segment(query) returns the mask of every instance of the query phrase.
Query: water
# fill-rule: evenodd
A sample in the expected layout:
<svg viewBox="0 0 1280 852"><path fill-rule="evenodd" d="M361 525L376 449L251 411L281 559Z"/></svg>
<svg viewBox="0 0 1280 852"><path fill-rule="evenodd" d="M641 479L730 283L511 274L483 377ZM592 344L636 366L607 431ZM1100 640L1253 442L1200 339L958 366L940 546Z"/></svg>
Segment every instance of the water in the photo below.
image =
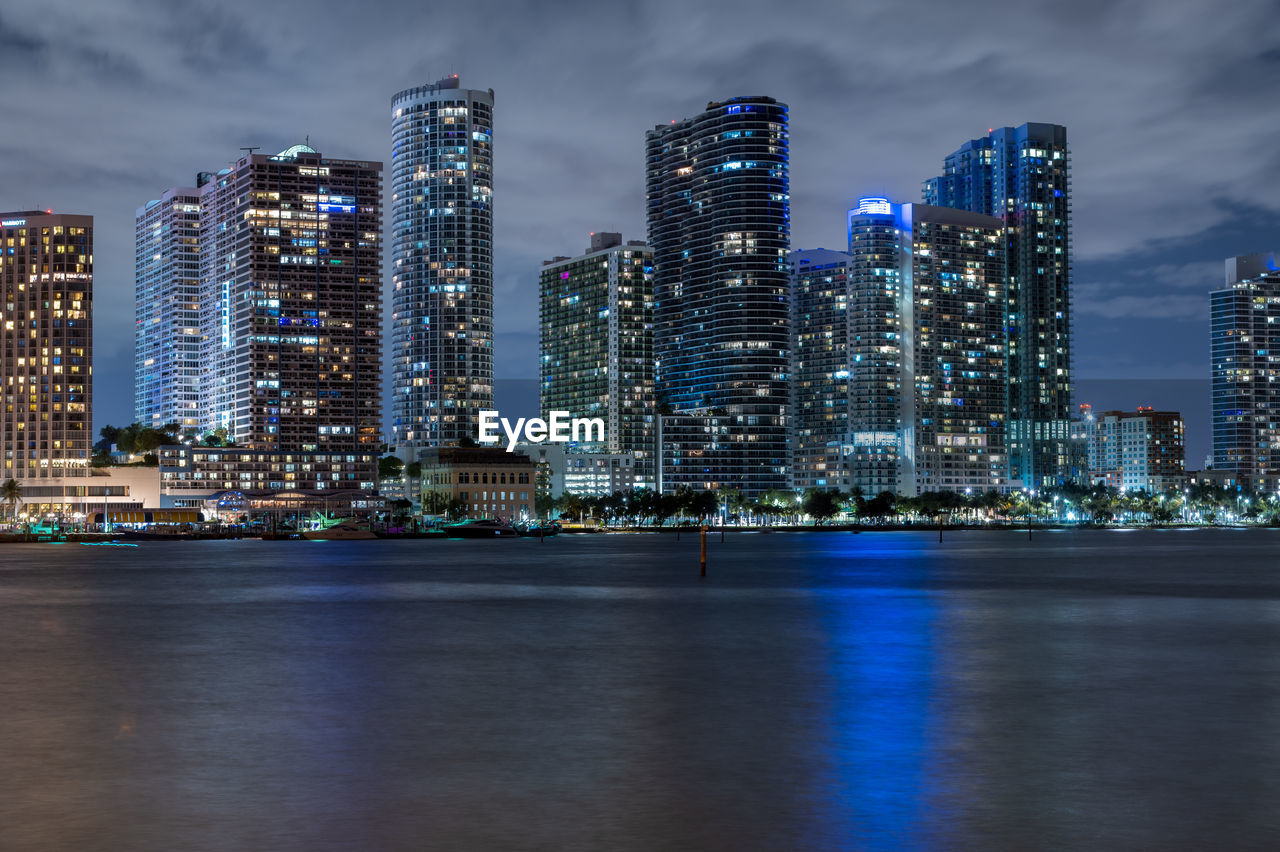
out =
<svg viewBox="0 0 1280 852"><path fill-rule="evenodd" d="M0 850L761 849L1262 849L1280 846L1280 530L1036 533L954 533L939 547L934 533L711 535L709 579L699 581L695 535L581 536L494 542L154 542L135 548L0 544Z"/></svg>

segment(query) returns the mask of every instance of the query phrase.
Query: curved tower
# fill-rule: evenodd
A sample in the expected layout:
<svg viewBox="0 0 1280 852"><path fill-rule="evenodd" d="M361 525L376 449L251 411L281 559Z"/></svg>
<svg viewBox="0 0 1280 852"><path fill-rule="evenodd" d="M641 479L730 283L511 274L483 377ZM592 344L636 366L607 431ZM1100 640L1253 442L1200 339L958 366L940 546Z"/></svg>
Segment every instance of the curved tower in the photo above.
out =
<svg viewBox="0 0 1280 852"><path fill-rule="evenodd" d="M654 343L659 403L672 412L663 456L671 460L662 487L732 487L750 495L787 486L790 316L788 106L768 97L741 97L714 103L694 117L646 133L648 234L654 254ZM713 446L691 446L682 435L716 435Z"/></svg>
<svg viewBox="0 0 1280 852"><path fill-rule="evenodd" d="M457 74L434 83L401 91L392 98L392 295L393 435L396 446L421 447L455 444L462 438L475 438L478 411L493 407L492 143L493 90L462 90Z"/></svg>

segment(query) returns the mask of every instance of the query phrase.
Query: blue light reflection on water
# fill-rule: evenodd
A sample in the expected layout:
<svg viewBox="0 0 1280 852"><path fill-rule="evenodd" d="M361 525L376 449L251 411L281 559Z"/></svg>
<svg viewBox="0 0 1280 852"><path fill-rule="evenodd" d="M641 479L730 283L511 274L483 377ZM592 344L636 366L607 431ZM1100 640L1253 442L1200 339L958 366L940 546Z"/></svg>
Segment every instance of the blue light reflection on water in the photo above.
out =
<svg viewBox="0 0 1280 852"><path fill-rule="evenodd" d="M872 848L905 848L917 837L924 805L930 801L927 739L933 726L934 608L931 593L872 592L834 596L822 609L832 639L826 651L829 695L825 710L824 742L814 745L826 755L827 776L819 787L825 796L822 811L840 817L813 826L821 830L813 845L822 847L840 839L853 839Z"/></svg>

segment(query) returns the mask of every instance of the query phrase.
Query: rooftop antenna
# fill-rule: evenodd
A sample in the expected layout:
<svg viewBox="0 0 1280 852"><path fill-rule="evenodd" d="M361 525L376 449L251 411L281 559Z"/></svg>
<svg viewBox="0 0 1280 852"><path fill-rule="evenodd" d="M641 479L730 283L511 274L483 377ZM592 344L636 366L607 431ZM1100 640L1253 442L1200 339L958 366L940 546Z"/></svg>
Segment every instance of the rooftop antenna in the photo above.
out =
<svg viewBox="0 0 1280 852"><path fill-rule="evenodd" d="M247 152L248 156L252 156L253 152L261 148L262 146L243 146L239 149Z"/></svg>

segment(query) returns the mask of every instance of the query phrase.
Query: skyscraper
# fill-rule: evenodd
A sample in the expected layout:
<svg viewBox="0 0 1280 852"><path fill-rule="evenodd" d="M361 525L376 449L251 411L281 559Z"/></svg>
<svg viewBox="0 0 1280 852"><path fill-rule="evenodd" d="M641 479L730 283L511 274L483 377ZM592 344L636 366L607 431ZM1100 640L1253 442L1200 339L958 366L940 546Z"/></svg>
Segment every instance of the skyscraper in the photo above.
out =
<svg viewBox="0 0 1280 852"><path fill-rule="evenodd" d="M1069 152L1065 126L1030 122L1021 126L993 129L987 137L969 141L945 159L943 175L926 181L924 199L928 204L963 209L1000 218L1004 224L1006 267L1005 271L1008 380L1007 404L1010 475L1029 488L1061 483L1070 474L1071 338L1070 290L1071 270Z"/></svg>
<svg viewBox="0 0 1280 852"><path fill-rule="evenodd" d="M849 413L848 303L851 257L848 253L819 248L792 252L791 306L792 310L792 485L797 488L832 487L838 484L834 474L828 475L826 460L828 444L846 442L849 431Z"/></svg>
<svg viewBox="0 0 1280 852"><path fill-rule="evenodd" d="M0 418L0 447L4 464L3 479L14 478L22 484L24 505L56 510L84 500L92 442L92 390L93 217L35 210L0 214L0 320L3 324L3 346L0 350L0 379L3 383L4 408Z"/></svg>
<svg viewBox="0 0 1280 852"><path fill-rule="evenodd" d="M890 489L903 494L1000 488L1006 479L1004 404L1005 374L1003 224L996 218L964 211L917 204L892 204L883 198L865 198L849 214L849 269L845 333L847 341L846 365L828 381L847 383L848 443L841 462L848 475L840 483L861 488L867 494Z"/></svg>
<svg viewBox="0 0 1280 852"><path fill-rule="evenodd" d="M135 218L135 421L157 429L175 422L185 429L198 430L200 423L201 333L200 318L200 189L175 187L137 210Z"/></svg>
<svg viewBox="0 0 1280 852"><path fill-rule="evenodd" d="M786 486L789 346L789 182L788 111L786 105L766 97L743 97L708 104L706 110L690 119L659 126L646 134L646 184L649 243L654 252L655 346L659 403L675 418L661 447L662 488L729 486L750 494ZM694 435L704 435L691 446L685 440Z"/></svg>
<svg viewBox="0 0 1280 852"><path fill-rule="evenodd" d="M393 431L397 446L422 447L455 444L462 438L476 438L478 411L493 408L493 91L463 90L456 74L429 85L404 90L393 97L392 201L393 317Z"/></svg>
<svg viewBox="0 0 1280 852"><path fill-rule="evenodd" d="M641 479L651 478L648 466L653 457L655 403L654 398L652 253L643 242L622 242L621 233L592 233L591 244L582 256L546 261L541 272L540 348L541 356L541 405L544 415L551 410L569 411L574 417L600 417L606 421L605 442L586 443L578 449L589 452L636 453L641 463Z"/></svg>
<svg viewBox="0 0 1280 852"><path fill-rule="evenodd" d="M376 450L381 440L381 283L381 162L329 159L306 145L296 145L274 156L251 154L215 175L201 187L201 321L203 341L202 429L225 429L229 438L250 449L298 452L348 452Z"/></svg>
<svg viewBox="0 0 1280 852"><path fill-rule="evenodd" d="M1238 480L1250 487L1260 487L1264 477L1280 473L1280 386L1274 381L1280 362L1280 253L1272 252L1227 259L1224 285L1210 293L1211 321L1213 456L1214 470L1236 472Z"/></svg>

